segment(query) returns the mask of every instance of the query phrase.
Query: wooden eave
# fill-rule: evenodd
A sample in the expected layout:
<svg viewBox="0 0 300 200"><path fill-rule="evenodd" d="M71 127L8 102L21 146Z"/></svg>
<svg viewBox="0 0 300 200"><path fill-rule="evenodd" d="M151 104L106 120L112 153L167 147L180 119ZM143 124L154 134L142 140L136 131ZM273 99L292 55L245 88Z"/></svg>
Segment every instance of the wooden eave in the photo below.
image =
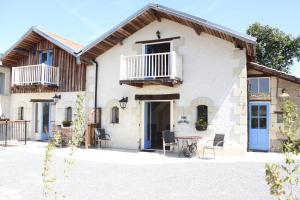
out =
<svg viewBox="0 0 300 200"><path fill-rule="evenodd" d="M284 72L267 67L268 66L261 65L257 63L251 62L247 62L247 66L248 70L251 69L253 69L263 73L264 74L268 76L273 76L289 81L299 84L300 84L300 78ZM251 77L255 76L256 75L251 75ZM257 75L260 76L261 76L261 74Z"/></svg>
<svg viewBox="0 0 300 200"><path fill-rule="evenodd" d="M4 66L8 66L9 67L14 66L16 65L18 60L29 55L29 52L32 52L36 50L36 45L43 40L47 40L55 46L56 46L72 55L72 56L76 57L77 53L74 52L78 50L73 49L73 48L70 43L75 44L75 43L65 39L59 36L49 32L47 32L37 27L32 27L5 53L2 59L2 62ZM23 52L20 52L19 49L23 49ZM61 41L64 39L64 43ZM76 45L79 46L79 44Z"/></svg>
<svg viewBox="0 0 300 200"><path fill-rule="evenodd" d="M19 43L4 57L2 61L4 66L9 66L7 67L13 66L17 64L17 60L28 55L25 55L17 51L17 49L23 49L29 51L34 49L35 45L35 44L39 43L39 42L44 39L41 36L34 32L31 32Z"/></svg>
<svg viewBox="0 0 300 200"><path fill-rule="evenodd" d="M178 15L176 11L170 11L163 7L158 5L155 7L150 5L143 10L134 17L129 20L124 22L119 26L111 32L109 32L103 36L99 41L95 41L94 43L87 46L80 55L84 58L94 59L122 41L147 25L156 20L159 21L163 18L173 21L191 28L199 35L203 32L225 40L230 42L234 44L238 48L242 49L242 48L246 49L248 61L253 61L255 54L255 41L243 40L237 36L233 36L233 34L229 34L225 31L219 30L222 28L217 29L207 25L203 22L197 21L192 19L178 11Z"/></svg>

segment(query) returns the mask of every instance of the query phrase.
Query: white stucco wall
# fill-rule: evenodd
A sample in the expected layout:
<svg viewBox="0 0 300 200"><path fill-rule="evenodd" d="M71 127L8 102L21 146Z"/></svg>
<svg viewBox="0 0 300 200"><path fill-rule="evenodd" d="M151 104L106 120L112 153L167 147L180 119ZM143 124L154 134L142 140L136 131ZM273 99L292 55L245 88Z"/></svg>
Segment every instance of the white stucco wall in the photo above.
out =
<svg viewBox="0 0 300 200"><path fill-rule="evenodd" d="M10 117L10 94L9 90L10 86L10 69L5 67L0 67L0 73L4 73L5 75L4 92L4 94L0 94L0 117L3 113L5 117L8 118Z"/></svg>
<svg viewBox="0 0 300 200"><path fill-rule="evenodd" d="M206 139L213 137L215 133L224 133L229 146L233 147L237 147L243 151L247 150L247 99L246 90L247 86L246 61L246 55L245 50L236 49L232 43L223 40L204 33L197 35L193 29L168 20L162 19L162 22L154 22L142 29L123 41L123 45L117 45L102 55L97 58L99 65L99 74L98 105L103 108L102 125L112 137L114 147L137 149L139 144L139 139L143 139L143 102L135 101L134 98L136 94L161 94L180 93L180 99L173 102L173 124L176 135L198 135L202 136ZM177 87L157 86L145 86L141 88L125 85L119 85L120 69L120 55L133 55L142 53L142 44L135 44L136 41L156 39L156 32L158 29L161 33L162 38L180 36L181 38L174 41L174 49L183 59L183 83ZM209 119L209 123L208 130L203 132L196 131L194 124L196 120L196 105L204 104L208 105ZM128 107L124 110L120 109L120 124L110 124L110 110L112 106L119 105L118 100L124 96L129 96ZM94 102L93 95L95 72L94 66L88 66L87 73L87 86L88 106L91 108ZM178 124L177 122L182 115L187 116L190 124Z"/></svg>
<svg viewBox="0 0 300 200"><path fill-rule="evenodd" d="M39 134L34 132L34 103L29 101L32 99L51 99L56 93L18 93L11 95L11 101L10 114L11 112L10 120L17 120L18 116L18 112L17 112L19 107L24 107L24 120L30 121L29 125L30 139L39 139ZM61 100L59 100L57 104L51 106L51 111L52 113L50 121L58 125L62 123L65 119L65 109L68 107L72 107L73 120L74 116L76 107L76 98L78 94L85 94L85 92L64 92L62 93L57 93L61 95ZM41 105L39 108L39 118L41 118ZM39 125L39 129L41 129L40 124ZM39 119L39 123L41 123L40 121Z"/></svg>

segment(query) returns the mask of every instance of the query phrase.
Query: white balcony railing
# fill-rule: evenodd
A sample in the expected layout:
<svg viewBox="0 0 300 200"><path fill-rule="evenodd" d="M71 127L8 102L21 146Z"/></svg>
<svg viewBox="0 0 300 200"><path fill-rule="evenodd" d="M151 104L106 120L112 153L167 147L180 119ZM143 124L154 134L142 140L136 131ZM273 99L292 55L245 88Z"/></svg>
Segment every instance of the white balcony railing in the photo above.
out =
<svg viewBox="0 0 300 200"><path fill-rule="evenodd" d="M51 66L44 64L36 64L38 65L33 65L17 67L13 67L12 70L12 86L16 85L21 86L38 84L45 85L59 85L59 69L60 68Z"/></svg>
<svg viewBox="0 0 300 200"><path fill-rule="evenodd" d="M121 55L120 76L120 80L139 80L154 79L161 78L178 79L182 80L182 58L174 51L170 52L164 53L146 54L138 55L125 56Z"/></svg>

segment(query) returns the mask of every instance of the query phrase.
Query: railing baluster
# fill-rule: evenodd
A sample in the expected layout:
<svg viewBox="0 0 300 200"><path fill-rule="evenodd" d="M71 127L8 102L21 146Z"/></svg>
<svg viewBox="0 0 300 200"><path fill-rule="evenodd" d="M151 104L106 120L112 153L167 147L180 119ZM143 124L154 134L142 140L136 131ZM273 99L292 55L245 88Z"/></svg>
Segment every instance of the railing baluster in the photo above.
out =
<svg viewBox="0 0 300 200"><path fill-rule="evenodd" d="M180 58L176 54L176 52L168 52L166 53L161 53L147 54L139 55L125 56L121 56L120 79L124 80L137 79L149 78L149 77L153 78L164 77L169 78L167 77L173 78L176 76L181 76L180 71L182 67L179 63L181 62ZM47 74L54 74L53 70Z"/></svg>

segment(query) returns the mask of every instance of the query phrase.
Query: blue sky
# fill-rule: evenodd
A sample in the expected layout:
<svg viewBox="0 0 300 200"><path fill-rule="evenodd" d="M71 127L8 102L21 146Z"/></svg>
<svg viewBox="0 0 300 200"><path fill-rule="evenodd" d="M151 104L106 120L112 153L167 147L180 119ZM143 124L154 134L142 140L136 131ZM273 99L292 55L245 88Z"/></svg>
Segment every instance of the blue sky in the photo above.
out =
<svg viewBox="0 0 300 200"><path fill-rule="evenodd" d="M287 0L283 1L277 0L253 0L249 1L233 0L159 0L155 1L143 0L109 0L111 1L97 0L30 0L23 1L17 0L1 0L0 20L0 52L4 52L12 45L32 26L36 25L75 41L84 45L88 44L110 28L136 11L150 2L158 3L205 19L230 28L240 32L245 33L248 25L256 21L276 27L295 36L300 35L300 21L298 16L300 5L300 0ZM292 73L300 76L300 64L296 63L292 68Z"/></svg>

